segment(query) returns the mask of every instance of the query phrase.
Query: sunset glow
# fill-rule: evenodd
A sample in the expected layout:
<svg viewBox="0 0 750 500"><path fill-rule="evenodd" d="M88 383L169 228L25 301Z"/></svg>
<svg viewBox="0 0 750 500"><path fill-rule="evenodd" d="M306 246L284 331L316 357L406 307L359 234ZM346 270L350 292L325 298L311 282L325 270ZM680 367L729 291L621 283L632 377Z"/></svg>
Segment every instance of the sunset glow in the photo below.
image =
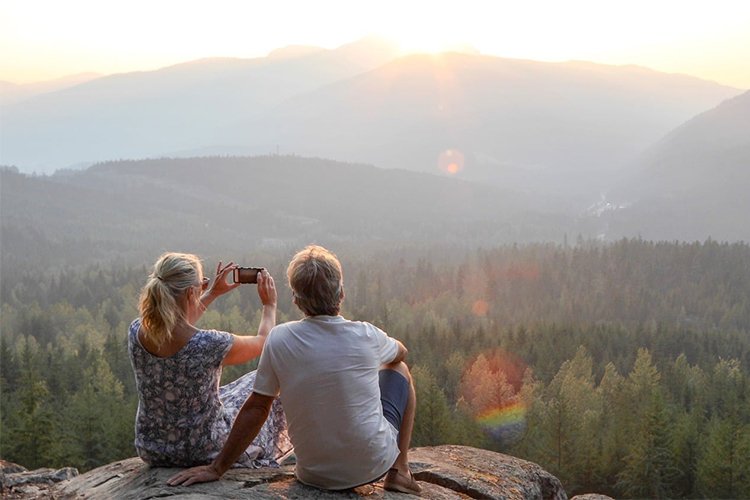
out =
<svg viewBox="0 0 750 500"><path fill-rule="evenodd" d="M331 49L372 34L393 41L405 52L433 53L448 50L475 50L488 55L549 61L584 60L608 64L637 64L661 71L685 73L740 88L750 88L750 2L735 0L696 2L636 0L621 4L583 0L567 2L539 1L506 3L469 0L465 2L345 2L340 0L315 2L281 1L262 4L232 0L218 0L209 5L204 2L166 0L154 3L141 0L114 5L90 0L72 0L68 2L6 0L0 7L0 79L20 83L56 78L82 72L111 73L153 69L206 57L262 57L274 49L290 45L311 45Z"/></svg>

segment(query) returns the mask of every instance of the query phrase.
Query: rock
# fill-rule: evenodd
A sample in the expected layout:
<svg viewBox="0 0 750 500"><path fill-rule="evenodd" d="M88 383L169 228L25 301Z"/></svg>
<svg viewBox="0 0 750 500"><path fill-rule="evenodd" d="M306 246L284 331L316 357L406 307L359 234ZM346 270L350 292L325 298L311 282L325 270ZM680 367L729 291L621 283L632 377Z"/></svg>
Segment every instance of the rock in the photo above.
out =
<svg viewBox="0 0 750 500"><path fill-rule="evenodd" d="M24 467L15 463L0 459L0 473L5 474L9 474L13 473L24 472L28 470Z"/></svg>
<svg viewBox="0 0 750 500"><path fill-rule="evenodd" d="M473 498L567 500L567 496L559 480L536 464L507 455L469 447L445 445L435 447L419 448L411 451L409 456L411 468L417 480L442 486Z"/></svg>
<svg viewBox="0 0 750 500"><path fill-rule="evenodd" d="M231 498L274 499L301 498L319 500L368 497L374 499L406 499L410 496L383 490L382 481L342 492L325 491L303 485L294 478L293 466L256 469L231 469L220 481L189 486L169 487L165 481L180 469L173 468L151 468L136 457L104 466L60 483L49 491L50 496L59 499L135 499L165 497L175 497L182 500ZM423 497L437 500L479 498L568 500L559 480L535 464L506 455L469 447L444 445L435 447L418 448L411 451L410 458L412 470L423 489Z"/></svg>
<svg viewBox="0 0 750 500"><path fill-rule="evenodd" d="M616 500L606 495L595 493L588 493L586 494L582 494L574 496L569 500Z"/></svg>
<svg viewBox="0 0 750 500"><path fill-rule="evenodd" d="M3 498L38 498L42 496L48 496L44 493L49 489L49 485L73 478L78 475L78 471L74 468L69 467L61 469L42 468L30 471L20 465L2 460L0 462L0 492L2 490Z"/></svg>

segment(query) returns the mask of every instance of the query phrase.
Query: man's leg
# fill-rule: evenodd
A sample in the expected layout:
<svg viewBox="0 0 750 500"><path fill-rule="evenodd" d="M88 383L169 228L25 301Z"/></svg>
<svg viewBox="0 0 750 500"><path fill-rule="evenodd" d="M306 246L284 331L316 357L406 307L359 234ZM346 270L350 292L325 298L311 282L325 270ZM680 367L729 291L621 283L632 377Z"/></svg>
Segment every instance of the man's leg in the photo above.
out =
<svg viewBox="0 0 750 500"><path fill-rule="evenodd" d="M404 398L395 398L398 409L391 412L387 411L385 407L392 401L384 401L384 411L389 421L396 420L391 414L398 412L401 416L399 429L398 444L400 452L390 471L386 476L384 486L388 489L394 489L408 493L419 493L420 487L412 478L408 463L408 453L413 429L416 407L416 395L412 378L407 365L403 362L382 365L381 370L391 370L399 374L405 379L407 384L405 406L400 403ZM384 399L388 398L389 394L381 394ZM383 380L381 373L381 385ZM402 478L396 477L398 474Z"/></svg>

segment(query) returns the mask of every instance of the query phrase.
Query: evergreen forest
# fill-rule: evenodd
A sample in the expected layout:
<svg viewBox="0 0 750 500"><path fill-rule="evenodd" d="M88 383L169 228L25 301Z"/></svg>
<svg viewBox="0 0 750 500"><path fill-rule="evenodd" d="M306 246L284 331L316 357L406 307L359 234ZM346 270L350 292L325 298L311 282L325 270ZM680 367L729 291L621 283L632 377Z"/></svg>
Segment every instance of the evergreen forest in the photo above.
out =
<svg viewBox="0 0 750 500"><path fill-rule="evenodd" d="M413 445L464 444L503 452L538 463L561 480L569 496L593 491L617 498L750 498L750 244L712 241L688 243L628 239L607 243L579 240L572 244L533 244L472 247L409 244L363 248L351 244L327 245L338 254L344 268L346 296L343 315L351 319L370 321L405 343L417 388L418 406ZM127 326L137 316L137 298L153 260L139 265L98 262L52 269L3 269L0 354L0 456L29 468L72 466L84 471L134 454L133 431L137 399L126 343ZM259 322L260 305L252 285L246 285L215 301L198 326L253 335ZM279 322L301 318L284 283L286 265L297 248L281 247L245 255L202 255L209 277L219 259L269 268L279 288ZM223 384L254 368L253 362L224 369Z"/></svg>

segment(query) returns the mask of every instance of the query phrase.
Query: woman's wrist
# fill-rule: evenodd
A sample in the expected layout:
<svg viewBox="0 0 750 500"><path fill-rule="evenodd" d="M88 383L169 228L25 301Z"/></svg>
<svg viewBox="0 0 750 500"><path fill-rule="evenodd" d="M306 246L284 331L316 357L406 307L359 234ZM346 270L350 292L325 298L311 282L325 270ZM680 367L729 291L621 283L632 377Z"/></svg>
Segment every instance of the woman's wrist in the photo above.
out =
<svg viewBox="0 0 750 500"><path fill-rule="evenodd" d="M204 310L208 308L211 303L216 299L216 298L215 294L214 296L211 291L207 291L202 297L201 295L201 303L203 306Z"/></svg>

